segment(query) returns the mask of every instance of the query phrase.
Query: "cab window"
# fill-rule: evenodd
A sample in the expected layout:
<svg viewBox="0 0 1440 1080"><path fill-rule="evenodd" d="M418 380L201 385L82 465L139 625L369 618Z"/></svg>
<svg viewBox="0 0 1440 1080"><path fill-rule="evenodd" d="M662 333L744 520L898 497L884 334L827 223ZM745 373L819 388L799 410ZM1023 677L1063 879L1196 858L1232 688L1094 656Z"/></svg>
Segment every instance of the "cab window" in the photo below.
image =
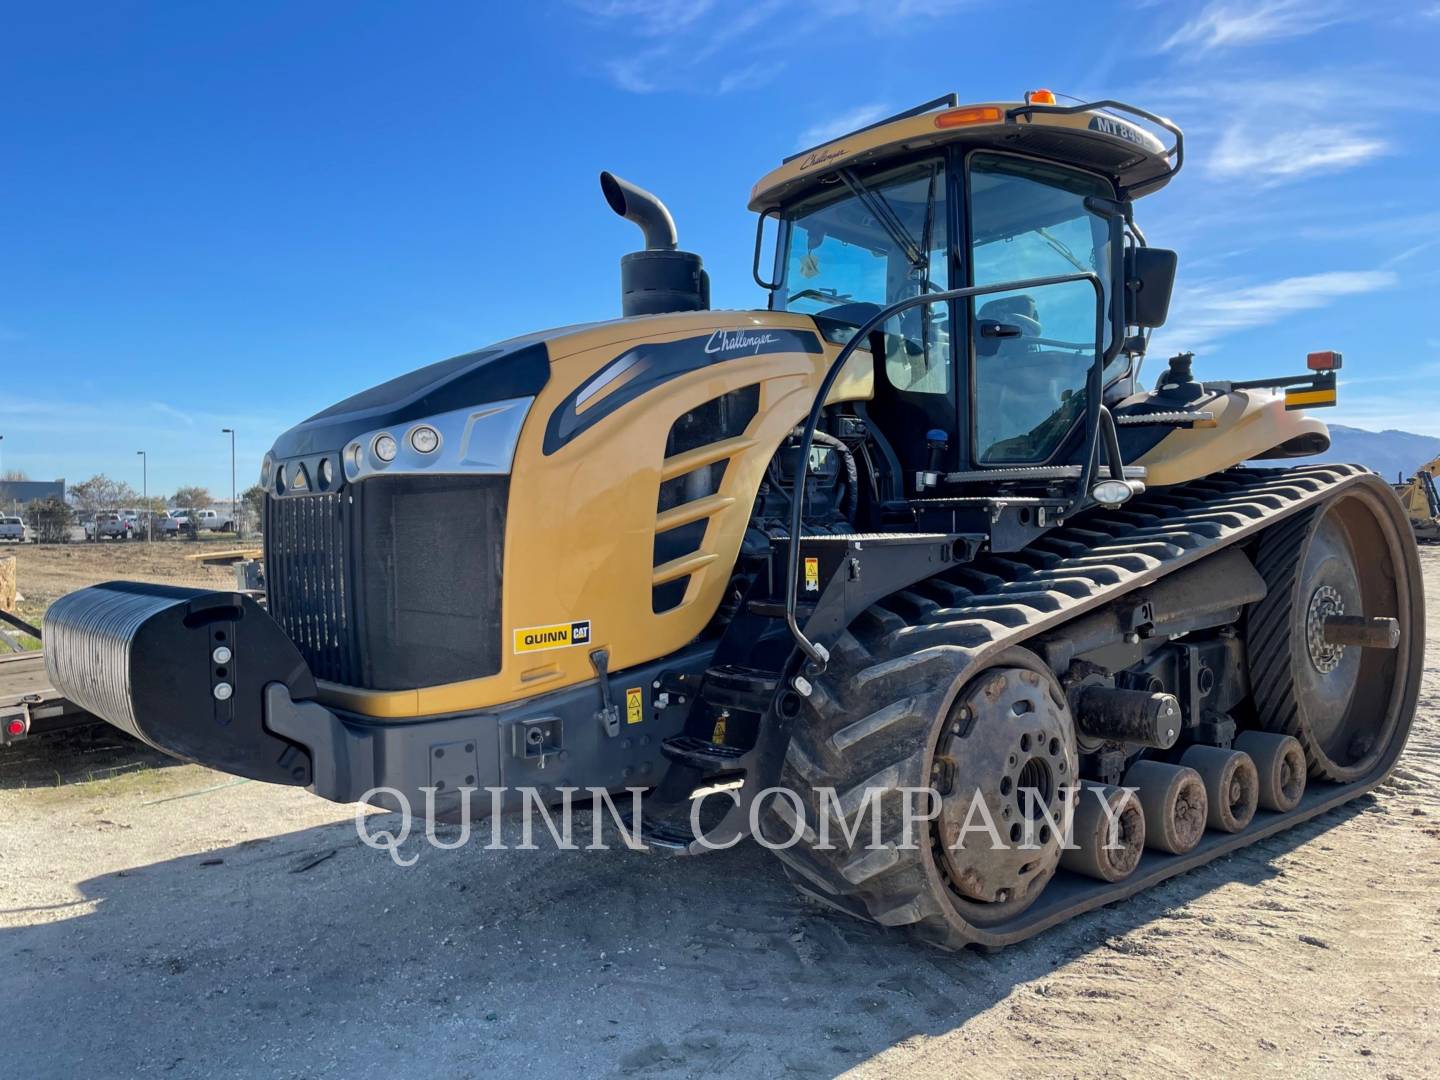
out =
<svg viewBox="0 0 1440 1080"><path fill-rule="evenodd" d="M837 175L820 193L786 210L788 242L783 282L772 303L778 309L823 315L860 325L889 303L948 288L946 180L943 162L936 159L878 171ZM952 382L950 339L945 305L920 305L885 324L887 347L884 368L888 379L897 389L926 394L950 394Z"/></svg>
<svg viewBox="0 0 1440 1080"><path fill-rule="evenodd" d="M1095 360L1097 300L1091 283L1079 281L980 296L974 302L975 355L974 388L975 459L981 464L1032 463L1048 459L1085 411L1087 376ZM1112 259L1109 221L1084 206L1088 196L1114 197L1107 182L1085 174L1003 155L974 154L969 167L972 278L975 285L1085 273L1096 273L1109 296ZM1112 333L1106 320L1104 344Z"/></svg>

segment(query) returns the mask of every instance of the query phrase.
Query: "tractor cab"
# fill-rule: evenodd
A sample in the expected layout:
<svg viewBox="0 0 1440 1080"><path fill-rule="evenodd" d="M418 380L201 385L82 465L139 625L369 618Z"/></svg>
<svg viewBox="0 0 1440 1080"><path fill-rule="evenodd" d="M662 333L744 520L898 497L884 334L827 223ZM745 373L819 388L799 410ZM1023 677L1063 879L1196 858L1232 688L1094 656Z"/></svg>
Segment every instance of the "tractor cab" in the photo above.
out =
<svg viewBox="0 0 1440 1080"><path fill-rule="evenodd" d="M904 497L965 497L981 484L993 495L996 483L1058 509L1076 505L1075 481L1093 472L1104 407L1130 395L1146 329L1164 321L1175 262L1173 253L1147 249L1132 216L1133 199L1163 186L1180 167L1184 142L1178 129L1163 118L1112 102L1060 107L1049 92L1038 90L1021 103L960 106L951 95L792 157L757 185L750 206L778 224L772 273L756 277L769 293L769 308L812 315L832 340L845 340L894 305L904 305L869 330L863 346L876 355L876 390L868 415L889 440L908 482ZM1142 123L1170 136L1169 148Z"/></svg>

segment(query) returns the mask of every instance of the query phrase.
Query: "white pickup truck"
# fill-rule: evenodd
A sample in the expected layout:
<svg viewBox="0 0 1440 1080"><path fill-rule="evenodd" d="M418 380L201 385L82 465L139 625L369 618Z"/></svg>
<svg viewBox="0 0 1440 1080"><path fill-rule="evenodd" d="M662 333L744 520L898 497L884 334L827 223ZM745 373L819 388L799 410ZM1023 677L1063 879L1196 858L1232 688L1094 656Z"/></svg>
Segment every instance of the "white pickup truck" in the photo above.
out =
<svg viewBox="0 0 1440 1080"><path fill-rule="evenodd" d="M0 540L19 542L24 542L28 537L28 531L21 517L15 516L0 516Z"/></svg>
<svg viewBox="0 0 1440 1080"><path fill-rule="evenodd" d="M190 512L189 516L198 529L221 532L232 531L234 527L233 519L228 514L212 509L200 509Z"/></svg>

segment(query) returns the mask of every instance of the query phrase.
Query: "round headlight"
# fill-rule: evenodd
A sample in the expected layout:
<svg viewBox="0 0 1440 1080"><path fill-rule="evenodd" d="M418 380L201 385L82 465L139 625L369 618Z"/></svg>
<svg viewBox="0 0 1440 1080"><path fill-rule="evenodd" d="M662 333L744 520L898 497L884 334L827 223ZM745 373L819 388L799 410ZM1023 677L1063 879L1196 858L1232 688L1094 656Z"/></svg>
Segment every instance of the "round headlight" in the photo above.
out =
<svg viewBox="0 0 1440 1080"><path fill-rule="evenodd" d="M344 454L345 470L347 475L353 478L360 473L364 459L364 447L357 442L349 446Z"/></svg>
<svg viewBox="0 0 1440 1080"><path fill-rule="evenodd" d="M260 474L260 485L268 487L273 471L273 459L271 455L267 453L262 462Z"/></svg>
<svg viewBox="0 0 1440 1080"><path fill-rule="evenodd" d="M422 454L431 454L438 448L440 440L439 433L432 427L425 425L419 425L410 432L409 439L411 446L418 452Z"/></svg>
<svg viewBox="0 0 1440 1080"><path fill-rule="evenodd" d="M318 467L317 474L319 485L322 490L327 489L331 486L333 479L333 468L330 457L322 459Z"/></svg>
<svg viewBox="0 0 1440 1080"><path fill-rule="evenodd" d="M286 474L284 465L280 465L276 471L275 487L278 494L284 494L286 483Z"/></svg>
<svg viewBox="0 0 1440 1080"><path fill-rule="evenodd" d="M398 451L398 446L395 440L391 435L382 433L375 438L372 445L372 451L377 459L386 463L393 461Z"/></svg>

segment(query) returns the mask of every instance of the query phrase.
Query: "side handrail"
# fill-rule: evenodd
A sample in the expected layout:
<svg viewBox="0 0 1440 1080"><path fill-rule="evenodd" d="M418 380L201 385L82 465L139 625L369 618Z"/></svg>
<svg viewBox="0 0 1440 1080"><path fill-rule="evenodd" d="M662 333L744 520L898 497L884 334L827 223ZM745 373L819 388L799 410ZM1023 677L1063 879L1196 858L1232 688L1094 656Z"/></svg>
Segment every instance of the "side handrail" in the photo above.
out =
<svg viewBox="0 0 1440 1080"><path fill-rule="evenodd" d="M1103 347L1106 318L1104 286L1095 272L1077 273L967 287L905 298L885 307L867 320L841 349L823 377L808 416L799 448L792 497L789 544L787 551L785 612L788 628L798 647L809 657L811 674L822 672L830 656L823 646L809 640L799 625L796 614L800 551L803 524L804 496L810 454L821 413L841 370L862 343L867 343L871 334L897 315L915 307L997 293L1083 281L1091 284L1096 296L1096 337L1095 360L1087 376L1086 431L1081 482L1077 491L1063 513L1068 514L1084 500L1094 470L1099 429L1101 379L1105 360Z"/></svg>

